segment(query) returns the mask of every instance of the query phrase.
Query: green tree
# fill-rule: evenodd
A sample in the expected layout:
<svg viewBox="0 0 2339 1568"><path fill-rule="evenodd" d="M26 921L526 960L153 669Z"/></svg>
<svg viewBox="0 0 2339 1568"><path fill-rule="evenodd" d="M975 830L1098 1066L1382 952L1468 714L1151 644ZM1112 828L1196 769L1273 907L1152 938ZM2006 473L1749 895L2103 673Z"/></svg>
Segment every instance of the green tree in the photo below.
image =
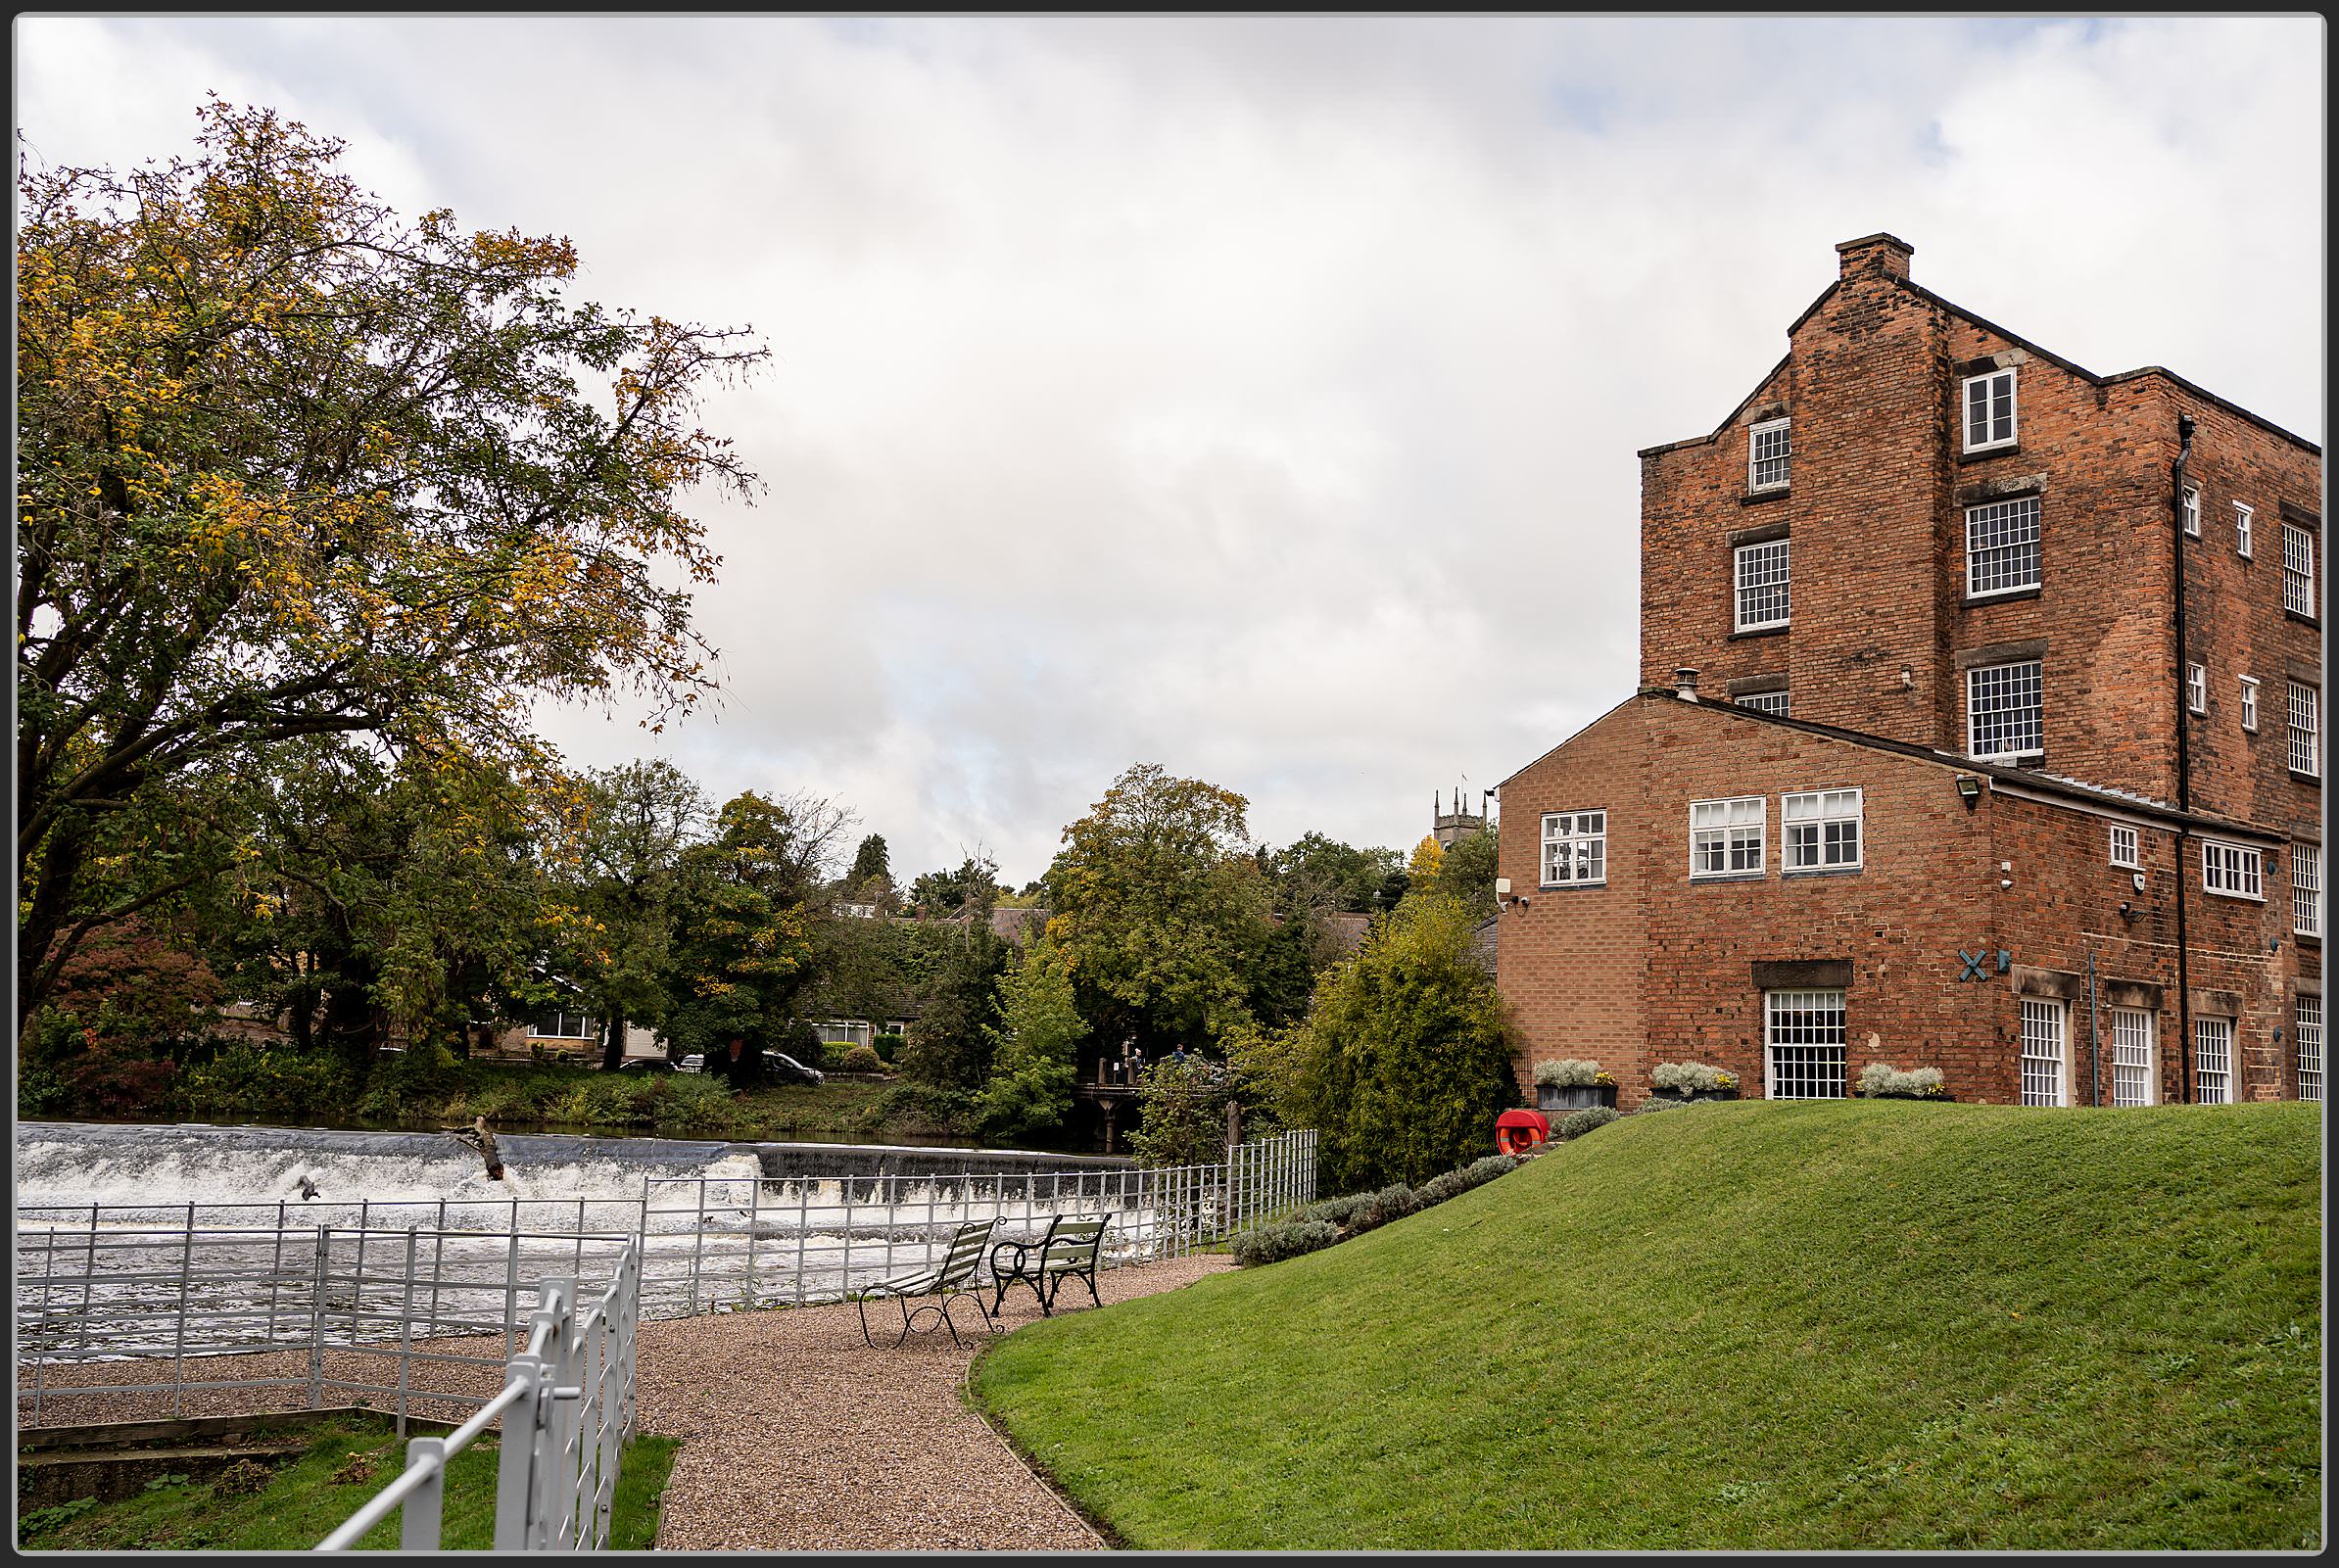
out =
<svg viewBox="0 0 2339 1568"><path fill-rule="evenodd" d="M212 102L201 111L197 155L126 169L22 169L17 214L19 1013L46 999L76 946L107 925L177 898L215 875L232 849L212 827L228 796L263 781L282 741L334 734L375 736L398 755L501 758L519 777L542 768L547 750L530 729L533 705L633 687L652 699L658 721L698 698L710 650L690 625L690 583L710 581L717 562L683 499L755 483L726 444L700 426L700 397L765 356L740 335L572 302L578 259L566 240L460 230L446 210L403 219L339 171L340 145L263 111Z"/></svg>
<svg viewBox="0 0 2339 1568"><path fill-rule="evenodd" d="M911 1026L898 1063L904 1077L947 1095L972 1096L989 1080L999 1022L998 986L1011 950L982 921L944 927L950 934L929 988L923 1011Z"/></svg>
<svg viewBox="0 0 2339 1568"><path fill-rule="evenodd" d="M992 1030L991 1073L977 1101L985 1134L996 1137L1018 1137L1061 1126L1071 1109L1075 1072L1074 1048L1089 1029L1075 1006L1069 971L1055 945L1044 935L1012 959L997 982L999 1022Z"/></svg>
<svg viewBox="0 0 2339 1568"><path fill-rule="evenodd" d="M1402 873L1405 863L1395 850L1379 847L1361 850L1312 831L1288 846L1265 858L1265 867L1274 882L1276 910L1287 916L1313 911L1369 912L1378 906L1380 891L1391 876Z"/></svg>
<svg viewBox="0 0 2339 1568"><path fill-rule="evenodd" d="M794 1002L810 974L812 915L806 903L822 881L819 861L835 824L822 821L825 803L773 799L748 790L727 802L719 813L714 839L684 851L670 953L668 1033L672 1050L702 1052L709 1070L732 1075L735 1088L761 1080L760 1052L782 1040L794 1017ZM727 1053L734 1039L743 1043L736 1063Z"/></svg>
<svg viewBox="0 0 2339 1568"><path fill-rule="evenodd" d="M1511 1040L1500 992L1472 953L1475 920L1457 899L1410 897L1395 913L1377 918L1361 951L1321 978L1300 1041L1295 1099L1299 1119L1320 1129L1323 1175L1334 1191L1361 1190L1400 1180L1415 1183L1493 1150L1496 1117L1516 1102Z"/></svg>
<svg viewBox="0 0 2339 1568"><path fill-rule="evenodd" d="M587 775L579 800L583 820L574 827L579 855L571 874L562 879L549 917L557 922L553 965L576 990L583 1010L601 1021L603 1069L621 1065L628 1022L663 1030L672 1007L670 956L685 852L704 835L711 812L699 785L667 761L655 758Z"/></svg>
<svg viewBox="0 0 2339 1568"><path fill-rule="evenodd" d="M930 919L987 918L1001 889L996 880L997 864L985 854L967 854L957 870L923 874L912 882L907 900L920 916Z"/></svg>
<svg viewBox="0 0 2339 1568"><path fill-rule="evenodd" d="M894 890L889 865L889 853L883 836L872 833L863 838L839 887L854 901L877 904L883 912L889 912L894 899Z"/></svg>
<svg viewBox="0 0 2339 1568"><path fill-rule="evenodd" d="M1191 1055L1182 1063L1169 1057L1150 1064L1138 1079L1139 1124L1130 1139L1131 1153L1146 1166L1170 1166L1215 1164L1226 1159L1227 1106L1240 1095L1240 1080L1224 1064Z"/></svg>
<svg viewBox="0 0 2339 1568"><path fill-rule="evenodd" d="M1087 815L1064 829L1065 843L1046 875L1052 916L1046 928L1070 963L1082 1013L1108 1044L1133 1037L1151 1058L1180 1044L1196 1048L1251 1021L1248 975L1269 933L1269 897L1247 834L1245 797L1201 781L1171 778L1159 764L1140 764L1125 772Z"/></svg>

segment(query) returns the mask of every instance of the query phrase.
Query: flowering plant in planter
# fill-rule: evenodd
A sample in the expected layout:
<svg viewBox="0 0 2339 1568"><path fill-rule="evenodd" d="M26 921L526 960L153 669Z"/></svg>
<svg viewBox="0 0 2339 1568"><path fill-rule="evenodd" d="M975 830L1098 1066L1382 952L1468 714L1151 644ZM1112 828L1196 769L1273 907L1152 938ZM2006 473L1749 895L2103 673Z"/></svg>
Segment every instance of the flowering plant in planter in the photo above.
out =
<svg viewBox="0 0 2339 1568"><path fill-rule="evenodd" d="M1539 1109L1548 1111L1602 1107L1612 1109L1615 1103L1616 1081L1613 1075L1600 1068L1597 1062L1578 1059L1539 1062L1535 1070Z"/></svg>
<svg viewBox="0 0 2339 1568"><path fill-rule="evenodd" d="M1735 1096L1740 1082L1734 1073L1705 1064L1692 1063L1660 1063L1651 1069L1651 1083L1657 1091L1685 1096L1699 1095Z"/></svg>
<svg viewBox="0 0 2339 1568"><path fill-rule="evenodd" d="M1880 1062L1870 1064L1864 1068L1857 1081L1858 1092L1865 1097L1927 1099L1945 1099L1942 1071L1934 1067L1903 1071Z"/></svg>

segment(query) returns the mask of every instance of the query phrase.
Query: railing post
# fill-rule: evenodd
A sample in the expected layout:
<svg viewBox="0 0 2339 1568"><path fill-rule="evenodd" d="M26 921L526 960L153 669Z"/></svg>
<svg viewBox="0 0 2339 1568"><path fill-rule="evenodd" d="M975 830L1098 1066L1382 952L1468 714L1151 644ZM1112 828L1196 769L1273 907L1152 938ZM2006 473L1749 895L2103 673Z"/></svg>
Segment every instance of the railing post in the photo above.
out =
<svg viewBox="0 0 2339 1568"><path fill-rule="evenodd" d="M750 1184L750 1210L747 1227L747 1243L745 1264L745 1293L748 1306L752 1307L757 1299L756 1250L760 1225L760 1192L761 1182L760 1174Z"/></svg>
<svg viewBox="0 0 2339 1568"><path fill-rule="evenodd" d="M446 1443L442 1437L417 1437L408 1442L406 1449L406 1469L428 1466L428 1477L402 1501L400 1548L405 1551L437 1551L441 1548Z"/></svg>
<svg viewBox="0 0 2339 1568"><path fill-rule="evenodd" d="M270 1346L274 1346L280 1274L282 1269L282 1255L286 1216L286 1203L280 1199L276 1206L277 1212L269 1278L269 1297L266 1341Z"/></svg>
<svg viewBox="0 0 2339 1568"><path fill-rule="evenodd" d="M404 1293L402 1303L400 1347L395 1424L395 1434L402 1439L406 1436L408 1389L412 1351L412 1307L415 1279L417 1234L413 1228L406 1230L406 1247Z"/></svg>
<svg viewBox="0 0 2339 1568"><path fill-rule="evenodd" d="M520 1239L515 1223L508 1236L505 1281L503 1292L504 1353L507 1361L513 1354L515 1334L518 1322L517 1307L519 1247ZM512 1217L516 1220L516 1200Z"/></svg>
<svg viewBox="0 0 2339 1568"><path fill-rule="evenodd" d="M310 1408L321 1408L323 1328L326 1308L327 1267L330 1226L318 1225L316 1232L314 1262L314 1287L312 1296L310 1364Z"/></svg>
<svg viewBox="0 0 2339 1568"><path fill-rule="evenodd" d="M182 1238L182 1257L176 1307L172 1414L175 1419L183 1413L184 1354L190 1288L195 1204L191 1199L186 1206L185 1229Z"/></svg>
<svg viewBox="0 0 2339 1568"><path fill-rule="evenodd" d="M534 1465L547 1401L547 1369L541 1357L524 1352L507 1359L506 1382L523 1381L526 1391L502 1415L493 1547L499 1552L530 1549L536 1515L532 1506L537 1491Z"/></svg>

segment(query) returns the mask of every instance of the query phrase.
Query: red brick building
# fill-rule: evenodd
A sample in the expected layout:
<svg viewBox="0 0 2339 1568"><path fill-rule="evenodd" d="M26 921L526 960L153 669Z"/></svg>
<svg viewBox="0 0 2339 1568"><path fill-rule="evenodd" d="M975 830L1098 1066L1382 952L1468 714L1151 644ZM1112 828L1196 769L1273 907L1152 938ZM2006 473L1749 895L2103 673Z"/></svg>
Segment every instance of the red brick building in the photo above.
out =
<svg viewBox="0 0 2339 1568"><path fill-rule="evenodd" d="M2068 1104L2321 1097L2320 449L2157 367L2098 377L1910 282L1907 244L1882 234L1839 246L1840 275L1789 329L1790 353L1710 435L1643 451L1642 691L1502 785L1500 978L1527 1041L1520 1069L1560 1056L1599 1059L1636 1104L1656 1062L1697 1061L1737 1071L1747 1095L1843 1094L1868 1063L1938 1068L1959 1099Z"/></svg>

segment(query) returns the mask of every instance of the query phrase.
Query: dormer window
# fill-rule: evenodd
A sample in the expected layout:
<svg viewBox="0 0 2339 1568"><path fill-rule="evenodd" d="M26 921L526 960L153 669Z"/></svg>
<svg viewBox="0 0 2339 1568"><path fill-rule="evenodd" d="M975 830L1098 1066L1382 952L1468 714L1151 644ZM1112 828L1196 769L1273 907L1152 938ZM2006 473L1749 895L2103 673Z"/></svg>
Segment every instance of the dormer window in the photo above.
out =
<svg viewBox="0 0 2339 1568"><path fill-rule="evenodd" d="M2016 370L2006 369L1966 378L1963 385L1965 416L1965 451L1975 451L2015 445L2016 437Z"/></svg>
<svg viewBox="0 0 2339 1568"><path fill-rule="evenodd" d="M1750 426L1748 433L1748 491L1757 493L1788 488L1790 481L1790 436L1789 419L1777 419Z"/></svg>

